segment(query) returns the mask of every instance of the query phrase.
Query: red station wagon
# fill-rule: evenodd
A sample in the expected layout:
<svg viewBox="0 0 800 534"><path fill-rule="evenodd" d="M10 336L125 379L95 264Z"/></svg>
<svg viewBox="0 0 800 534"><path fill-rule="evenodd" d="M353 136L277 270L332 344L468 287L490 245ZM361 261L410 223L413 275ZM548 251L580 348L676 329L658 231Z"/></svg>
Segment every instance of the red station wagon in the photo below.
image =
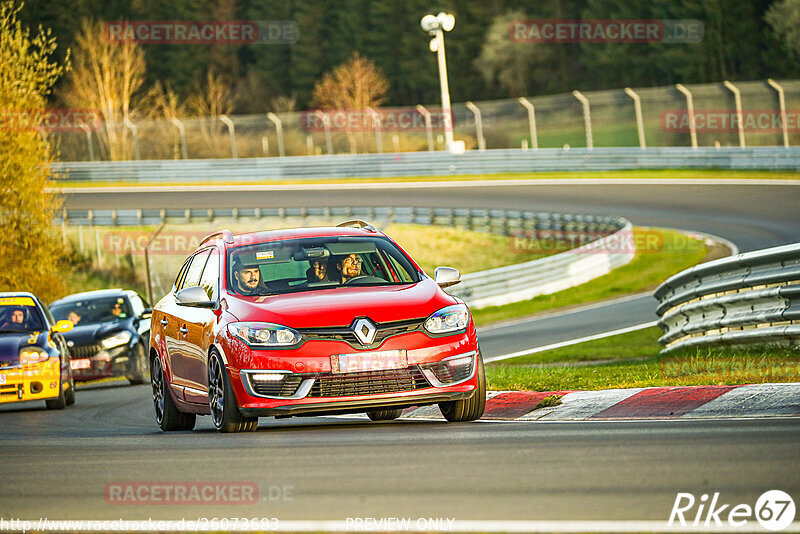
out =
<svg viewBox="0 0 800 534"><path fill-rule="evenodd" d="M371 420L395 420L406 407L437 404L447 421L471 421L483 415L486 395L483 365L473 320L466 304L441 289L460 282L458 270L439 266L433 280L390 238L364 221L349 221L338 226L260 232L234 236L227 229L207 237L181 267L172 290L154 307L150 343L151 380L157 422L163 430L191 430L198 415L210 415L215 427L222 432L253 431L260 416L311 416L366 412Z"/></svg>

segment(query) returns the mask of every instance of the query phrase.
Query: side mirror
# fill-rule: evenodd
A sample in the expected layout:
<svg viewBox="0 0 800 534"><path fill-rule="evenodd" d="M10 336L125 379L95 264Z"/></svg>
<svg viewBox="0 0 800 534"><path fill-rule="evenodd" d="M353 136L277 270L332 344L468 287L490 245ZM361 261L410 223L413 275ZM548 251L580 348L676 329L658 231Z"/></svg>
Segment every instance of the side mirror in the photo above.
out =
<svg viewBox="0 0 800 534"><path fill-rule="evenodd" d="M72 330L74 326L72 322L68 320L60 320L51 328L52 332L57 333L64 333L68 332Z"/></svg>
<svg viewBox="0 0 800 534"><path fill-rule="evenodd" d="M440 287L445 288L460 283L460 274L457 269L450 267L443 266L435 268L435 281Z"/></svg>
<svg viewBox="0 0 800 534"><path fill-rule="evenodd" d="M152 308L146 308L140 317L143 320L152 318L152 312L153 312Z"/></svg>
<svg viewBox="0 0 800 534"><path fill-rule="evenodd" d="M209 308L213 308L217 304L213 301L209 300L206 290L199 286L193 286L182 289L176 293L177 304L188 307Z"/></svg>

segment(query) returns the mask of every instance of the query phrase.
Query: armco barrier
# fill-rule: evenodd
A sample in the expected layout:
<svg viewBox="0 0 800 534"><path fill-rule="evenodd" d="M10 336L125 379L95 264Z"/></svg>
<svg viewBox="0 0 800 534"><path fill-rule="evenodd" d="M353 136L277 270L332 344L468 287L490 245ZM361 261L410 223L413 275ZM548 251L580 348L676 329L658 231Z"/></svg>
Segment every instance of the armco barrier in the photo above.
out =
<svg viewBox="0 0 800 534"><path fill-rule="evenodd" d="M518 235L525 239L541 239L554 236L584 245L565 252L515 265L464 275L461 283L447 290L476 308L503 304L529 299L537 295L550 293L586 282L630 261L635 253L631 222L619 217L552 213L514 210L459 208L382 207L317 207L313 208L270 208L119 210L62 210L55 220L56 224L102 226L127 226L168 224L183 224L220 219L256 219L269 217L284 218L288 217L338 219L363 218L381 225L389 222L440 225L511 236Z"/></svg>
<svg viewBox="0 0 800 534"><path fill-rule="evenodd" d="M781 343L800 344L800 243L740 254L699 265L675 275L662 284L654 294L659 301L657 313L660 317L659 324L665 333L658 341L665 347L663 353L677 348L714 344Z"/></svg>
<svg viewBox="0 0 800 534"><path fill-rule="evenodd" d="M222 181L262 182L273 180L296 180L325 178L478 175L511 172L613 170L624 169L697 168L800 170L800 147L709 148L657 147L644 149L624 147L590 149L503 149L467 152L458 155L447 152L419 152L380 154L306 156L236 159L176 160L155 160L104 162L56 162L52 169L63 179L69 181L126 181L140 183L156 183Z"/></svg>

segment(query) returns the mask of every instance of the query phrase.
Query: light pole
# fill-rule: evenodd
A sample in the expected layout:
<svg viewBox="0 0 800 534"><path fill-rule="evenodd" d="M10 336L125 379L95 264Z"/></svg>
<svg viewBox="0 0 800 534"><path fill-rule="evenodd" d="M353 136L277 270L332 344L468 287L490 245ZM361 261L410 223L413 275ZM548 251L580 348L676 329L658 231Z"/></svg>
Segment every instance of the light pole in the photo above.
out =
<svg viewBox="0 0 800 534"><path fill-rule="evenodd" d="M452 151L453 145L453 130L450 101L449 90L447 77L444 38L444 31L451 31L455 23L455 19L454 15L441 12L437 15L428 14L421 19L421 25L422 29L430 34L433 38L430 43L430 50L437 53L441 89L442 107L446 145L447 151Z"/></svg>

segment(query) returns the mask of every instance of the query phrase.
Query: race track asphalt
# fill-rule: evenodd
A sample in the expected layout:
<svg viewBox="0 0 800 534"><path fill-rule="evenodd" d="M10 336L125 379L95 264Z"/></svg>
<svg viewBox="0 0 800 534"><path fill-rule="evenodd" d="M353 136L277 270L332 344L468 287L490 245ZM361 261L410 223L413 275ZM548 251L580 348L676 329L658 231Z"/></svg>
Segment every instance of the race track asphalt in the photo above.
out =
<svg viewBox="0 0 800 534"><path fill-rule="evenodd" d="M163 433L155 426L149 386L113 386L78 391L77 405L62 412L46 411L39 404L1 407L0 517L110 519L221 517L276 517L280 519L345 519L349 517L426 517L460 519L667 520L677 492L705 493L719 491L724 502L753 504L762 491L779 488L797 497L800 491L800 418L787 419L562 423L460 423L402 420L383 424L348 418L262 419L257 433L225 435L214 432L208 417L201 417L194 432ZM207 503L203 505L150 503L120 504L105 499L106 486L133 481L156 484L201 481L256 483L259 499L255 504Z"/></svg>

